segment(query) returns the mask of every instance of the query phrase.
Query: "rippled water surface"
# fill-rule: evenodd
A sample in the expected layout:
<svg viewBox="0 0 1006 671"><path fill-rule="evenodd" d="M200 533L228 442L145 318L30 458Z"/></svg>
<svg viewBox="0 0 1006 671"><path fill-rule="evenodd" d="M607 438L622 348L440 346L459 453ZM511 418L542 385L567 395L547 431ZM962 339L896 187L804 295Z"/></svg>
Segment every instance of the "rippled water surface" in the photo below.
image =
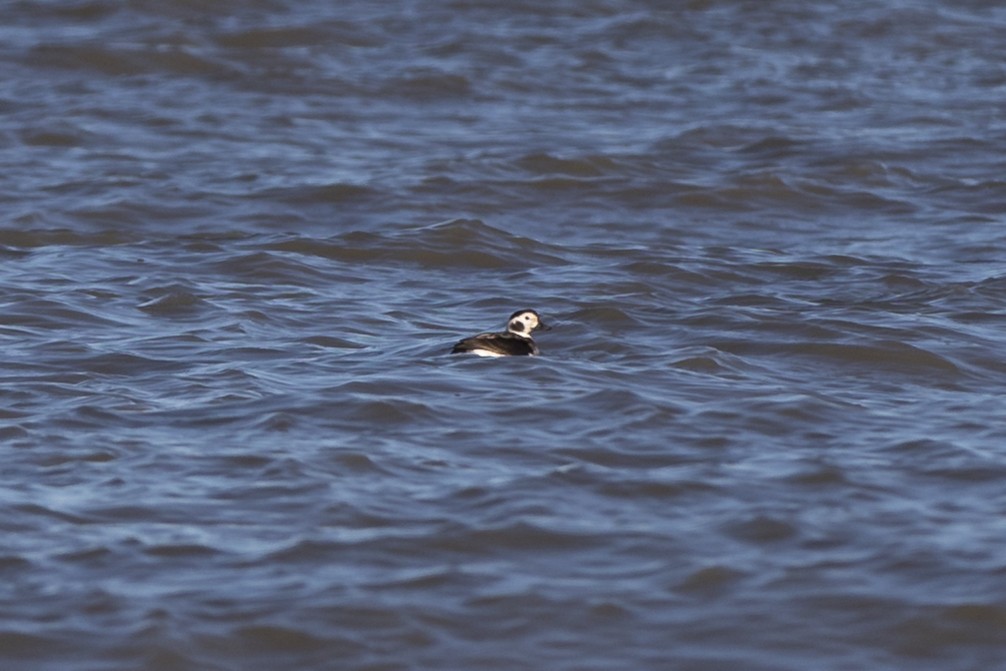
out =
<svg viewBox="0 0 1006 671"><path fill-rule="evenodd" d="M0 665L5 671L448 669L844 671L852 669L990 670L1006 660L1006 425L1002 424L1006 311L1006 10L997 2L565 1L547 2L58 0L6 3L0 35L0 230L1 446ZM487 359L446 354L458 338L502 326L509 313L535 307L554 328L538 337L542 357Z"/></svg>

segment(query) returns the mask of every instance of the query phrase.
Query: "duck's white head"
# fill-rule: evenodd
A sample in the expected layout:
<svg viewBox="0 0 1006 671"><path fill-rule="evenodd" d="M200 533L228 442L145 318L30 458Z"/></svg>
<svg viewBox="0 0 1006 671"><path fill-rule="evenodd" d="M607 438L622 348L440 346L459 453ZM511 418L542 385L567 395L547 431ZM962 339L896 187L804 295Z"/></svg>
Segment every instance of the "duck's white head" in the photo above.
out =
<svg viewBox="0 0 1006 671"><path fill-rule="evenodd" d="M549 328L541 320L537 312L529 309L517 311L509 317L507 327L507 332L524 337L529 337L532 332L536 330L548 330Z"/></svg>

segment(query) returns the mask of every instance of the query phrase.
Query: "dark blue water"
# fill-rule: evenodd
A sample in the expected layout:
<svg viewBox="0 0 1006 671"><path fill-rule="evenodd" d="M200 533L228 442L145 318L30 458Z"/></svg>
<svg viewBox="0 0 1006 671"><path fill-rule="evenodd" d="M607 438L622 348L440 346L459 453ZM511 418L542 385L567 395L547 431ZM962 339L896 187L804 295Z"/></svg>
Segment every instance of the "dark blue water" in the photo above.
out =
<svg viewBox="0 0 1006 671"><path fill-rule="evenodd" d="M18 671L377 669L986 670L1006 658L1006 430L1003 426L1006 225L1006 10L992 2L550 2L216 2L87 0L6 3L0 39L0 451L0 668ZM533 307L555 328L537 337L541 357L488 359L447 354L459 337L502 328L509 313Z"/></svg>

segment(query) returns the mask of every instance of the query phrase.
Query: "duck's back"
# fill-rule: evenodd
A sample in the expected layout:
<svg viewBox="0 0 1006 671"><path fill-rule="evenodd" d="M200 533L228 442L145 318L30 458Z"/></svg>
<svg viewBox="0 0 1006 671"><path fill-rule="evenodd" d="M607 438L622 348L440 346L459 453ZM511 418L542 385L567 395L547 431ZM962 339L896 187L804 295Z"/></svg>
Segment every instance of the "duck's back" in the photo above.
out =
<svg viewBox="0 0 1006 671"><path fill-rule="evenodd" d="M470 353L478 355L491 357L500 356L533 356L538 354L538 349L533 340L509 333L482 333L459 341L452 349L450 353Z"/></svg>

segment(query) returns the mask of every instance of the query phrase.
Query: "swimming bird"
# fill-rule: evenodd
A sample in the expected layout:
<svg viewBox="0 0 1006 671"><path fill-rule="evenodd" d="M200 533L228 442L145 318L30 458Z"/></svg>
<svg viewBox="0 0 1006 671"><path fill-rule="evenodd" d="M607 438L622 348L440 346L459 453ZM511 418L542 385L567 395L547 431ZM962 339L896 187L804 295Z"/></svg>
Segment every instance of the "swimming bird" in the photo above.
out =
<svg viewBox="0 0 1006 671"><path fill-rule="evenodd" d="M493 333L488 332L462 339L453 346L451 354L469 353L485 357L516 356L534 356L539 354L539 349L530 334L536 330L549 330L536 311L529 309L515 311L509 318L506 332Z"/></svg>

